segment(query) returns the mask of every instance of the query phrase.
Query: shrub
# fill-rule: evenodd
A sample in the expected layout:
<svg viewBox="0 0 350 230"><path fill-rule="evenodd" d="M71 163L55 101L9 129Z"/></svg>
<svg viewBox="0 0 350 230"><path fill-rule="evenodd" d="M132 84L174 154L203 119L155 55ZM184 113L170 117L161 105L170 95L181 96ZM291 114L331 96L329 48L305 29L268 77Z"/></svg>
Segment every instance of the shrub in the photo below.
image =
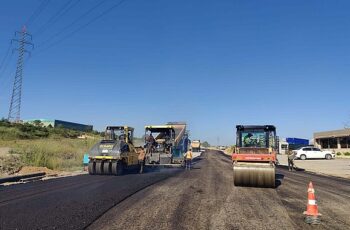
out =
<svg viewBox="0 0 350 230"><path fill-rule="evenodd" d="M339 152L336 153L337 156L341 156L343 154Z"/></svg>
<svg viewBox="0 0 350 230"><path fill-rule="evenodd" d="M345 152L344 155L346 156L350 156L350 152Z"/></svg>

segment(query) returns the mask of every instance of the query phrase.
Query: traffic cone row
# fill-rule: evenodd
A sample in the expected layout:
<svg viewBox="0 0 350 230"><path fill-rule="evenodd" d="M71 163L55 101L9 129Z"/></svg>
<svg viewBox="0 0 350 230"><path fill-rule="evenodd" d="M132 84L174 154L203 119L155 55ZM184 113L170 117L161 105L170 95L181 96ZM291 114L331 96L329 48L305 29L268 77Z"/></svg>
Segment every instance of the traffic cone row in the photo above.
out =
<svg viewBox="0 0 350 230"><path fill-rule="evenodd" d="M319 216L321 216L321 215L318 211L317 201L316 200L315 193L312 182L309 183L308 192L308 199L307 210L302 214L306 215L305 222L309 224L319 224L320 222Z"/></svg>

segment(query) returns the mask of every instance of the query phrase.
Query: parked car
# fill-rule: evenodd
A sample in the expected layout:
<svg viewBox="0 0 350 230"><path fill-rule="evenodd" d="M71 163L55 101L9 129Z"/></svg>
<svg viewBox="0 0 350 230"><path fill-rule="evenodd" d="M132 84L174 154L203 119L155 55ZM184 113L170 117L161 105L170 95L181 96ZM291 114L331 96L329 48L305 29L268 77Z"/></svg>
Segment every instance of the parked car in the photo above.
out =
<svg viewBox="0 0 350 230"><path fill-rule="evenodd" d="M328 159L326 160L334 159L335 157L335 153L331 151L326 150L322 150L318 148L312 147L303 147L293 151L296 153L296 159L302 159L300 160L311 159Z"/></svg>

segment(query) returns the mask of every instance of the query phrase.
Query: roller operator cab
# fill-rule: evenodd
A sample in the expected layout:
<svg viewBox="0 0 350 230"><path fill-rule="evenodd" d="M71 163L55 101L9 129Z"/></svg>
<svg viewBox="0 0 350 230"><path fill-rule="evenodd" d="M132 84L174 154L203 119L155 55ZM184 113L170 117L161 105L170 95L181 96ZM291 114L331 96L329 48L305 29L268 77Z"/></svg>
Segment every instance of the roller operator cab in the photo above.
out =
<svg viewBox="0 0 350 230"><path fill-rule="evenodd" d="M91 149L88 153L89 157L88 170L89 174L94 175L94 174L107 175L121 175L126 169L140 168L143 162L140 162L138 158L138 154L132 142L134 129L132 127L124 126L107 126L105 132L105 137Z"/></svg>
<svg viewBox="0 0 350 230"><path fill-rule="evenodd" d="M251 125L247 126L243 125L236 125L237 132L236 135L236 147L232 155L234 183L237 186L265 187L275 187L275 168L277 147L276 130L275 126L269 125L257 126L259 125Z"/></svg>

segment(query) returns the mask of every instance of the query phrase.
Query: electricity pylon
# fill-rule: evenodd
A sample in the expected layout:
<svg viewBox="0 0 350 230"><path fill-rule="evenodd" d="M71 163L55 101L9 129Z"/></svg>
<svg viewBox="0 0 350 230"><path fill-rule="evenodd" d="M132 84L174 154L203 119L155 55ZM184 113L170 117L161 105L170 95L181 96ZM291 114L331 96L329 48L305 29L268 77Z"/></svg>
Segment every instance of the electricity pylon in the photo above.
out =
<svg viewBox="0 0 350 230"><path fill-rule="evenodd" d="M30 42L32 40L32 36L28 33L27 34L26 28L24 25L21 31L16 31L14 36L20 38L18 39L15 38L11 40L11 43L16 42L18 43L18 48L13 50L17 50L18 52L18 57L15 77L13 87L12 95L11 100L8 117L8 120L14 122L19 122L20 120L21 103L22 91L22 83L23 71L24 57L24 53L26 52L30 54L30 52L25 49L26 45L30 45L34 49L34 45ZM27 40L30 39L30 41Z"/></svg>

